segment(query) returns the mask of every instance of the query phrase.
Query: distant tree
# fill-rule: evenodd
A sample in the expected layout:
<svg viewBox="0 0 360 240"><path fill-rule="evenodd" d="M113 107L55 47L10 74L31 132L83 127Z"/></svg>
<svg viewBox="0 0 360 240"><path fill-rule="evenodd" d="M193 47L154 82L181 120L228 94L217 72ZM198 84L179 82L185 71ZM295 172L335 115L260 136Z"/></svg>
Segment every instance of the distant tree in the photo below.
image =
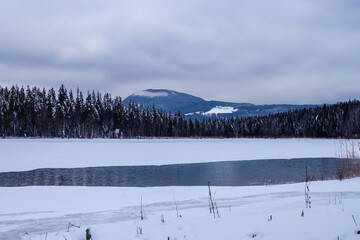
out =
<svg viewBox="0 0 360 240"><path fill-rule="evenodd" d="M90 138L99 137L117 137L121 135L129 138L142 136L147 137L252 137L289 137L360 138L360 102L356 100L330 105L325 105L308 109L304 109L256 117L221 119L223 118L207 119L197 119L187 118L179 112L174 114L165 112L154 105L150 108L144 108L132 102L124 106L120 97L112 99L110 94L101 94L94 91L87 93L85 101L83 93L78 88L75 99L72 90L68 91L62 84L57 93L52 88L47 92L38 88L12 86L11 88L0 88L0 134L3 138L7 136L62 137Z"/></svg>

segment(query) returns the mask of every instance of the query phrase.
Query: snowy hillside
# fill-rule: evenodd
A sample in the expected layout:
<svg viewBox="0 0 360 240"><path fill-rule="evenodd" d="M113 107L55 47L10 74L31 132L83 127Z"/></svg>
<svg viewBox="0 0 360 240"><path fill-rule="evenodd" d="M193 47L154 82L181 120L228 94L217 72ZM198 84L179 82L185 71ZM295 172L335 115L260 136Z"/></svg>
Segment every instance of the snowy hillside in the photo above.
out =
<svg viewBox="0 0 360 240"><path fill-rule="evenodd" d="M171 91L154 91L144 90L133 94L132 96L137 97L135 96L143 97L147 97L151 98L158 97L166 97L170 95L175 94L175 92Z"/></svg>
<svg viewBox="0 0 360 240"><path fill-rule="evenodd" d="M223 114L230 114L238 111L238 109L233 108L235 107L229 107L217 106L208 111L204 113L201 114L204 115L211 115L216 114L214 115Z"/></svg>

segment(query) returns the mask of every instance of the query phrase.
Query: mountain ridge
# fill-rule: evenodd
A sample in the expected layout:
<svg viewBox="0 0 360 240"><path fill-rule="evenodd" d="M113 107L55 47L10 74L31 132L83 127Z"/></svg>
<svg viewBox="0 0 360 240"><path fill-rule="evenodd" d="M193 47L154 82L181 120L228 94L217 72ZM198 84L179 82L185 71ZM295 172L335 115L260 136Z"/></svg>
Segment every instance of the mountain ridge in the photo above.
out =
<svg viewBox="0 0 360 240"><path fill-rule="evenodd" d="M150 107L154 106L163 110L174 113L179 112L190 118L206 119L207 118L221 118L240 117L263 116L274 113L292 111L292 110L315 107L319 105L314 105L306 104L302 105L282 104L257 105L250 103L240 103L220 101L213 100L209 101L203 99L189 94L166 89L147 89L132 94L124 99L124 104L128 104L129 102L133 102L143 107Z"/></svg>

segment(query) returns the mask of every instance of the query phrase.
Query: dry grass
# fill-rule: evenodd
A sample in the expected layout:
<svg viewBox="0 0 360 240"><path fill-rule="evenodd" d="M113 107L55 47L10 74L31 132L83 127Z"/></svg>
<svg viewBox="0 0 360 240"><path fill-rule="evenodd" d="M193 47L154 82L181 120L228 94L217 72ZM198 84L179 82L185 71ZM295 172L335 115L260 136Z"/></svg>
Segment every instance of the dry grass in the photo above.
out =
<svg viewBox="0 0 360 240"><path fill-rule="evenodd" d="M337 178L341 180L347 178L353 178L359 176L359 168L360 146L360 142L355 143L357 142L350 140L344 140L340 142L340 146L338 147L338 151L336 154L339 159L339 164L337 172Z"/></svg>

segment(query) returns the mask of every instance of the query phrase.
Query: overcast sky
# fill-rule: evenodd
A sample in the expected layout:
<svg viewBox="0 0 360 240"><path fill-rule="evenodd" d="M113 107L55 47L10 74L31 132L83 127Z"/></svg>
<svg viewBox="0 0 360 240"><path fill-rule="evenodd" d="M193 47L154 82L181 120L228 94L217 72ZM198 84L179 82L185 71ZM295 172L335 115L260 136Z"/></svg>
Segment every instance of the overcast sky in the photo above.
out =
<svg viewBox="0 0 360 240"><path fill-rule="evenodd" d="M58 88L62 83L68 88L80 87L83 91L94 89L124 98L133 93L150 88L164 88L192 94L208 100L219 100L262 104L279 103L331 103L355 98L360 100L360 0L221 0L146 0L142 1L96 0L63 0L59 1L39 0L5 0L0 2L0 86L19 85Z"/></svg>

